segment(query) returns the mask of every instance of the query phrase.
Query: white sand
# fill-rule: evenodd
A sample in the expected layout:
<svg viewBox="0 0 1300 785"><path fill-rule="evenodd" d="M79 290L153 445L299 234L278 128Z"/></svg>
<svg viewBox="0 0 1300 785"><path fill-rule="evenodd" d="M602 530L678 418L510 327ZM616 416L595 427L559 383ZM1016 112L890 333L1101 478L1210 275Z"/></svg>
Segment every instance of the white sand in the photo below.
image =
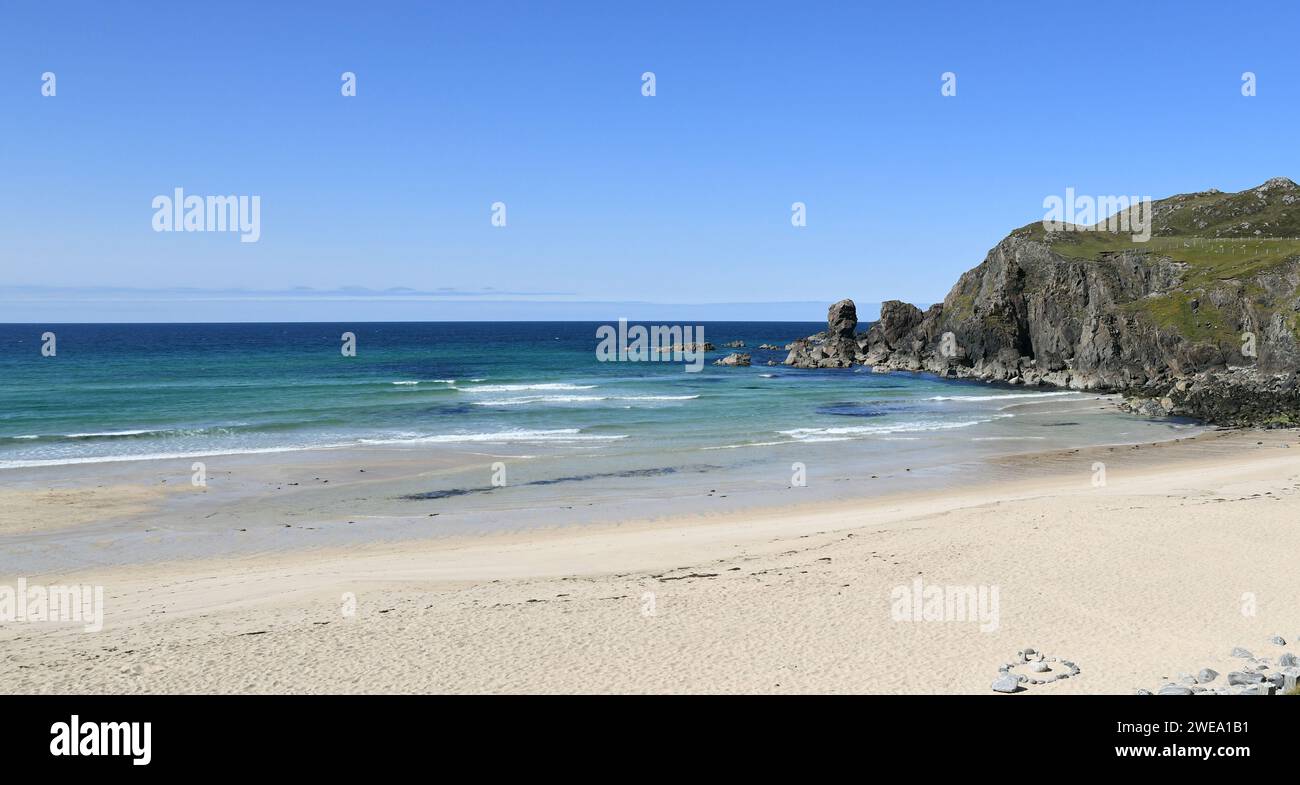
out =
<svg viewBox="0 0 1300 785"><path fill-rule="evenodd" d="M1079 677L1029 690L1029 694L1130 692L1206 666L1227 673L1234 644L1271 657L1283 650L1265 643L1269 635L1300 636L1300 444L1294 432L1213 436L1212 443L1148 450L1149 458L1103 449L1045 457L1052 475L1029 482L788 510L485 537L112 568L66 575L26 576L31 582L103 584L107 610L104 631L26 622L0 626L0 689L9 692L987 692L999 665L1028 645L1079 664ZM928 585L998 587L1000 614L994 633L968 621L895 621L891 615L891 591L919 577ZM1107 485L1092 487L1092 463L1107 460ZM35 510L10 493L9 516ZM1254 595L1254 616L1242 612L1246 594ZM355 614L343 613L354 594Z"/></svg>

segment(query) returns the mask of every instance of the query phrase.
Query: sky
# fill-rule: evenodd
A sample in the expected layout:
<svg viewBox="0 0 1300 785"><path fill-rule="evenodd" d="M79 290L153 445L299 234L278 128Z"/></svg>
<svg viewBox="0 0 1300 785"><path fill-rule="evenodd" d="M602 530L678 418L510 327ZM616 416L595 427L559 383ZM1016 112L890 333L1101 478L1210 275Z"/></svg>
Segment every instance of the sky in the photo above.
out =
<svg viewBox="0 0 1300 785"><path fill-rule="evenodd" d="M618 312L711 315L714 304L748 304L717 318L822 318L833 300L936 302L1010 230L1044 218L1044 198L1065 193L1163 196L1212 188L1241 191L1276 175L1300 179L1294 136L1300 124L1300 66L1292 40L1300 15L1294 4L1154 3L1025 4L813 2L324 2L122 3L7 0L0 8L0 322L396 318L618 318ZM237 232L155 232L154 198L181 188L189 195L246 195L260 200L259 241L242 243ZM341 96L342 73L356 74L356 96ZM806 227L791 225L794 202L806 204ZM1256 96L1241 95L1245 71L1256 73ZM947 72L956 76L956 96L940 94ZM493 203L505 204L505 226L493 226ZM654 72L655 96L642 95L645 72ZM46 72L55 74L55 96L41 94Z"/></svg>

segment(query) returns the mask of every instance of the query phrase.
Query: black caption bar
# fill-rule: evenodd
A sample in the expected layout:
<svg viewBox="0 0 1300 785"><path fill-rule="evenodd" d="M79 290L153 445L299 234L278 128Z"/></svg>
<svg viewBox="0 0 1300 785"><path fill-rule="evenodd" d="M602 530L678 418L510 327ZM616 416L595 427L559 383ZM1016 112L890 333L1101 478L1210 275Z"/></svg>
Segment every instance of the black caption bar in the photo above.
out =
<svg viewBox="0 0 1300 785"><path fill-rule="evenodd" d="M1170 700L1171 696L1047 698L904 696L803 697L244 696L16 696L4 698L0 722L5 762L56 774L115 770L114 775L143 776L161 772L250 773L272 770L294 773L360 773L399 764L473 764L487 771L531 761L542 769L619 756L638 768L701 755L731 773L820 766L829 761L853 761L870 768L880 761L915 764L926 770L979 770L997 762L1009 767L1035 763L1115 769L1293 764L1299 700L1284 696Z"/></svg>

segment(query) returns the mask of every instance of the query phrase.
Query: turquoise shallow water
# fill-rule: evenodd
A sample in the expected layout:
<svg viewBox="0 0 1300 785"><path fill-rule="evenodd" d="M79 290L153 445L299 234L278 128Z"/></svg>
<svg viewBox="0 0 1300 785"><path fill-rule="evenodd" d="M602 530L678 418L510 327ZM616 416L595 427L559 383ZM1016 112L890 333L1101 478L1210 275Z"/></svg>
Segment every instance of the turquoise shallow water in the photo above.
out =
<svg viewBox="0 0 1300 785"><path fill-rule="evenodd" d="M763 342L781 345L822 328L814 323L717 323L704 323L705 337L717 345L743 339L755 365L744 369L706 365L700 373L687 373L679 362L599 362L595 323L442 323L111 325L0 325L0 469L235 453L266 453L348 445L463 445L603 456L623 467L749 461L723 455L798 448L828 454L813 445L843 445L833 455L931 454L935 463L988 451L1144 441L1173 437L1185 424L1145 421L1122 415L1081 418L1048 407L1089 399L1080 393L993 387L907 374L874 374L863 368L808 371L765 365L786 353L756 349ZM356 357L345 357L340 351L342 333L356 334ZM41 335L56 334L56 356L43 356Z"/></svg>

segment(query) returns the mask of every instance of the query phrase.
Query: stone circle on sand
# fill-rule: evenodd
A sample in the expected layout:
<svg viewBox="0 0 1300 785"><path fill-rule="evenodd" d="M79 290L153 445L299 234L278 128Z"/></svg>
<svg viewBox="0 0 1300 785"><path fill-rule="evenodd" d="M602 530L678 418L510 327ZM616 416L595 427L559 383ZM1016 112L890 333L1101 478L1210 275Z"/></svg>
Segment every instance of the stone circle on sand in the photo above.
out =
<svg viewBox="0 0 1300 785"><path fill-rule="evenodd" d="M1074 662L1047 656L1031 646L1018 652L1012 661L998 667L999 676L993 683L991 688L995 691L1005 693L1014 693L1034 687L1048 685L1058 681L1079 676L1080 669Z"/></svg>

